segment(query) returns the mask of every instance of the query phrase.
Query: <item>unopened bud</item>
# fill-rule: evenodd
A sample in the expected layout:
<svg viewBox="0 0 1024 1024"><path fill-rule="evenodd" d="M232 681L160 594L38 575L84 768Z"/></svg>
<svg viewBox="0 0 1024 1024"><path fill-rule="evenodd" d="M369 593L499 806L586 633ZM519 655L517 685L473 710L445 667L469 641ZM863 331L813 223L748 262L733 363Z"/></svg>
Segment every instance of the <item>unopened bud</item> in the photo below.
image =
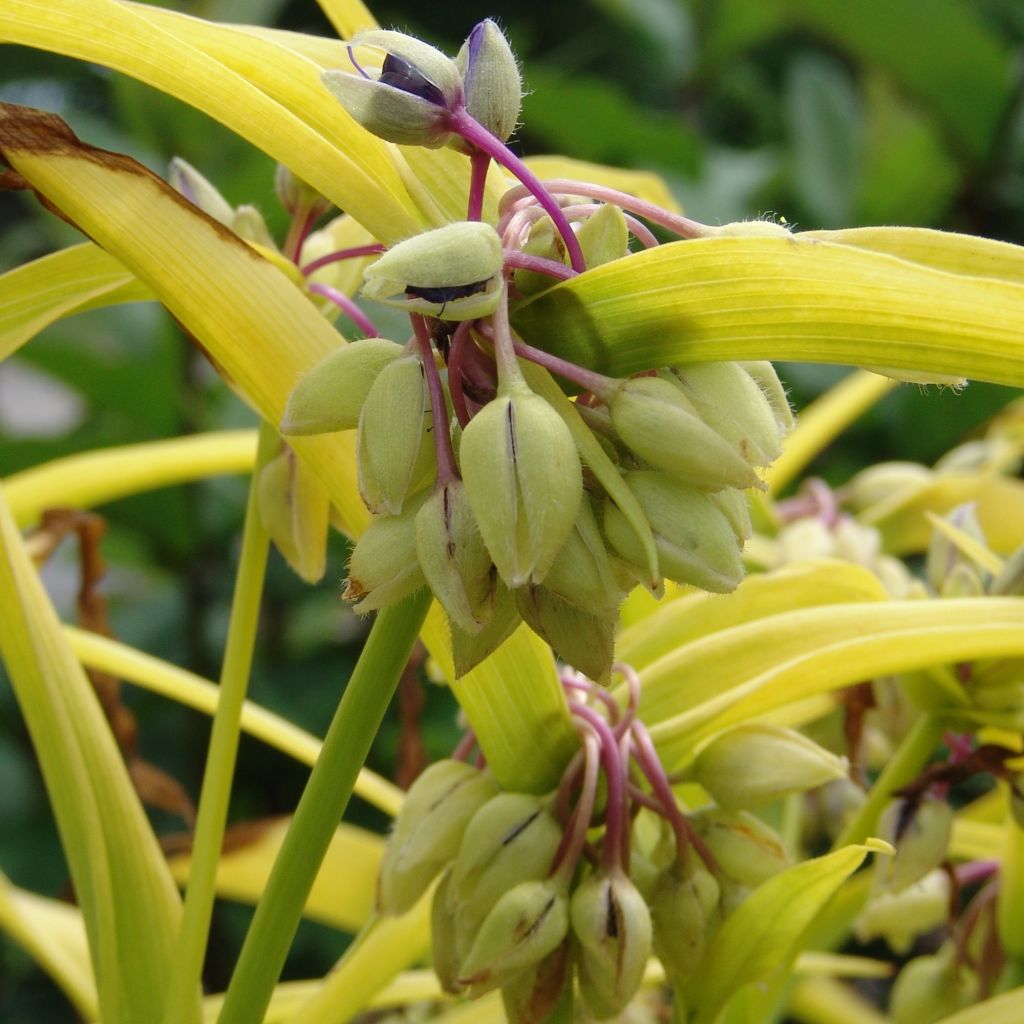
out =
<svg viewBox="0 0 1024 1024"><path fill-rule="evenodd" d="M351 41L352 48L367 47L385 51L385 57L379 70L356 65L357 73L341 70L327 70L322 75L323 83L355 120L373 134L390 142L434 148L445 144L449 138L448 113L463 101L463 93L460 72L451 60L437 49L413 37L395 31L373 30L357 34Z"/></svg>
<svg viewBox="0 0 1024 1024"><path fill-rule="evenodd" d="M878 835L897 848L894 856L875 859L875 891L900 892L938 867L947 856L952 831L953 811L948 802L929 796L918 799L899 798L887 805L879 820Z"/></svg>
<svg viewBox="0 0 1024 1024"><path fill-rule="evenodd" d="M597 871L584 880L573 894L570 912L573 933L579 945L577 960L580 989L585 1001L598 1018L603 1019L619 1015L637 991L651 952L652 930L650 911L636 886L620 871Z"/></svg>
<svg viewBox="0 0 1024 1024"><path fill-rule="evenodd" d="M502 1000L508 1024L533 1024L545 1020L558 1001L570 976L571 962L569 941L564 941L550 953L534 965L515 975L503 984L501 990Z"/></svg>
<svg viewBox="0 0 1024 1024"><path fill-rule="evenodd" d="M504 260L501 241L494 227L481 221L454 223L416 235L392 247L366 269L363 293L366 297L407 310L447 320L475 319L493 313L504 288L500 272Z"/></svg>
<svg viewBox="0 0 1024 1024"><path fill-rule="evenodd" d="M456 57L455 64L462 77L466 108L469 114L502 142L506 142L515 129L519 115L522 97L522 87L518 64L505 36L493 20L486 19L475 26ZM457 148L464 149L466 144L456 142Z"/></svg>
<svg viewBox="0 0 1024 1024"><path fill-rule="evenodd" d="M564 882L556 878L522 882L502 895L487 914L460 968L460 984L469 988L471 996L475 997L507 982L526 969L536 964L558 947L567 935L569 922L568 899Z"/></svg>
<svg viewBox="0 0 1024 1024"><path fill-rule="evenodd" d="M571 433L559 414L540 396L516 387L509 395L499 396L478 412L463 431L459 456L467 494L481 534L500 575L509 587L542 582L575 523L582 498L582 470Z"/></svg>
<svg viewBox="0 0 1024 1024"><path fill-rule="evenodd" d="M710 851L724 876L742 886L755 887L790 865L790 860L781 839L775 831L758 817L745 811L730 811L714 807L697 812L692 818L692 823Z"/></svg>
<svg viewBox="0 0 1024 1024"><path fill-rule="evenodd" d="M276 242L261 212L255 206L248 204L242 204L234 210L229 226L240 237L248 242L253 243L274 254L278 252ZM298 273L293 265L287 264L294 275Z"/></svg>
<svg viewBox="0 0 1024 1024"><path fill-rule="evenodd" d="M962 549L945 530L937 527L932 532L926 558L926 575L929 583L936 592L943 593L943 587L946 580L959 564L963 564L967 559ZM986 539L978 518L975 502L968 502L955 507L944 516L945 521L964 537L966 541L973 541L982 547L986 547ZM968 559L968 564L977 569Z"/></svg>
<svg viewBox="0 0 1024 1024"><path fill-rule="evenodd" d="M693 973L702 961L719 902L720 886L711 873L700 863L689 866L673 864L661 874L648 902L651 908L654 950L670 978L677 982Z"/></svg>
<svg viewBox="0 0 1024 1024"><path fill-rule="evenodd" d="M433 967L443 992L454 995L462 991L458 979L461 960L457 946L455 905L451 895L451 880L452 872L450 867L442 877L433 895L431 911L431 950Z"/></svg>
<svg viewBox="0 0 1024 1024"><path fill-rule="evenodd" d="M425 585L426 581L416 556L415 535L415 516L426 495L421 493L397 516L375 516L356 543L349 562L349 573L343 595L344 599L355 603L353 611L364 614L393 604Z"/></svg>
<svg viewBox="0 0 1024 1024"><path fill-rule="evenodd" d="M607 203L602 205L580 225L577 236L588 269L625 257L629 251L628 243L629 233L625 216L621 208L611 203Z"/></svg>
<svg viewBox="0 0 1024 1024"><path fill-rule="evenodd" d="M681 583L688 583L713 592L727 592L735 589L743 575L739 546L731 523L706 493L678 482L664 473L638 470L626 475L625 480L641 506L653 533L661 571L665 577ZM605 505L604 528L612 547L628 562L635 566L645 565L644 553L637 535L616 505L608 500Z"/></svg>
<svg viewBox="0 0 1024 1024"><path fill-rule="evenodd" d="M359 491L370 512L394 514L400 513L409 494L434 478L435 470L435 451L429 431L431 420L430 402L422 359L417 355L407 355L390 362L381 369L370 388L360 414L357 443Z"/></svg>
<svg viewBox="0 0 1024 1024"><path fill-rule="evenodd" d="M773 364L768 361L741 361L737 364L742 367L758 385L771 407L777 424L782 431L787 432L793 428L795 421L785 388L779 378Z"/></svg>
<svg viewBox="0 0 1024 1024"><path fill-rule="evenodd" d="M854 932L859 942L866 943L876 938L884 938L895 953L901 956L907 953L918 936L942 926L948 919L950 907L950 877L944 870L934 870L914 884L897 893L885 892L872 896L854 923Z"/></svg>
<svg viewBox="0 0 1024 1024"><path fill-rule="evenodd" d="M373 383L384 367L398 358L404 352L401 345L383 338L370 338L340 346L332 351L302 377L290 395L280 427L284 435L303 435L325 433L356 428L362 407Z"/></svg>
<svg viewBox="0 0 1024 1024"><path fill-rule="evenodd" d="M293 214L300 210L306 211L314 217L318 217L330 208L331 203L305 181L298 178L286 165L278 163L275 173L275 192L280 203L288 212Z"/></svg>
<svg viewBox="0 0 1024 1024"><path fill-rule="evenodd" d="M701 784L721 807L754 809L789 794L809 790L835 779L846 778L849 761L832 753L798 732L775 726L752 723L738 726L717 737L701 750L694 763L692 772L694 779Z"/></svg>
<svg viewBox="0 0 1024 1024"><path fill-rule="evenodd" d="M191 164L179 157L173 157L169 165L168 180L170 185L192 204L223 225L230 226L234 215L233 208L214 185Z"/></svg>
<svg viewBox="0 0 1024 1024"><path fill-rule="evenodd" d="M948 943L936 955L919 957L906 964L897 976L890 999L889 1010L893 1024L931 1024L946 1018L974 1002L978 995L978 980L974 971L965 963L958 963L954 946Z"/></svg>
<svg viewBox="0 0 1024 1024"><path fill-rule="evenodd" d="M478 632L473 633L462 629L454 622L450 622L454 665L456 678L461 678L492 653L510 636L521 623L514 596L498 578L494 583L493 606L488 621Z"/></svg>
<svg viewBox="0 0 1024 1024"><path fill-rule="evenodd" d="M753 530L750 511L750 504L746 492L733 488L727 488L722 490L710 493L711 500L719 509L730 523L737 542L740 546L752 536Z"/></svg>
<svg viewBox="0 0 1024 1024"><path fill-rule="evenodd" d="M498 787L491 776L464 762L443 759L429 766L412 785L404 801L385 849L378 878L377 905L380 912L400 914L410 909L426 890L433 879L457 853L467 823L480 806L496 794Z"/></svg>
<svg viewBox="0 0 1024 1024"><path fill-rule="evenodd" d="M608 401L613 426L623 443L648 464L691 486L711 490L732 486L741 488L760 485L757 475L735 446L721 436L702 419L693 405L678 386L660 377L634 377L620 382Z"/></svg>

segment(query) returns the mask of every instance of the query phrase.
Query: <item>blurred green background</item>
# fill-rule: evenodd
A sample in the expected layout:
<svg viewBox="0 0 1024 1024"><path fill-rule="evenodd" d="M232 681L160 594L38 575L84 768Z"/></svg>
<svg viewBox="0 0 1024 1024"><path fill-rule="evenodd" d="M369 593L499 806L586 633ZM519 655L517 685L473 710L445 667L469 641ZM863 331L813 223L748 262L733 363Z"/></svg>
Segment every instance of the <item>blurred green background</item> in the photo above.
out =
<svg viewBox="0 0 1024 1024"><path fill-rule="evenodd" d="M453 52L477 19L493 15L506 28L521 59L528 90L516 145L526 154L551 152L661 172L691 216L711 224L764 215L781 216L799 229L877 224L922 225L1024 242L1024 115L1020 95L1024 6L1017 0L597 0L556 3L465 0L457 4L373 4L381 24L410 31ZM50 330L0 367L0 477L70 452L253 423L252 418L157 307L129 306L73 318ZM119 502L102 510L110 525L103 549L110 565L105 587L115 633L127 642L211 677L218 672L246 486L240 479L221 479ZM56 110L90 143L127 152L162 174L171 156L181 155L215 182L232 203L255 202L278 233L285 223L272 193L273 167L267 158L191 109L104 69L5 45L0 62L0 99ZM325 728L366 629L338 600L346 547L334 538L327 580L317 587L303 587L273 555L251 696L317 733ZM827 452L812 469L837 484L862 465L895 457L931 462L1012 397L1008 390L974 383L960 395L904 385ZM10 688L0 680L0 868L18 884L53 895L65 891L66 873L41 784ZM126 690L126 701L140 720L140 753L197 793L209 721L143 693ZM443 755L457 738L453 706L443 691L406 689L407 725L394 710L374 749L371 766L392 777L399 762ZM255 742L244 742L232 818L240 821L289 811L300 793L305 770ZM14 945L0 938L0 1020L14 1024L75 1019L58 994ZM0 194L0 272L78 239L73 230L22 195ZM183 0L174 7L214 20L257 22L328 35L331 28L311 0ZM211 989L223 988L249 914L245 908L223 906L216 917L207 980ZM287 973L299 978L325 972L344 946L344 936L304 924ZM45 574L64 614L73 617L77 567L74 546L66 541ZM830 366L782 366L798 409L846 371ZM353 806L353 818L376 828L383 819L364 806ZM182 830L179 819L157 814L162 835Z"/></svg>

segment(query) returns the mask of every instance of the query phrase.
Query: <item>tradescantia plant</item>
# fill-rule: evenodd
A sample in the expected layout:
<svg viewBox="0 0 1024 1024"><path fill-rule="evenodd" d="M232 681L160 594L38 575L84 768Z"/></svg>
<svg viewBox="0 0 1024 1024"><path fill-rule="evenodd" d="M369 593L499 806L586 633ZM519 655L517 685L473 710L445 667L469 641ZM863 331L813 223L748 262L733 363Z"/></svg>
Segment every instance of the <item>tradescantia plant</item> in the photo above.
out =
<svg viewBox="0 0 1024 1024"><path fill-rule="evenodd" d="M429 1002L433 1019L539 1021L673 1014L678 1021L879 1020L877 1011L839 977L888 975L888 963L837 954L849 937L885 939L897 954L941 926L944 941L900 971L886 1008L894 1021L1017 1020L1022 1010L1024 843L1020 772L1024 639L1021 410L1012 405L988 432L935 465L879 464L834 492L816 480L779 500L809 460L891 384L863 370L805 412L797 426L770 358L849 363L910 380L1024 382L1024 254L1012 245L900 227L798 234L767 220L712 227L681 215L657 178L547 159L542 177L505 145L520 118L520 70L499 27L485 20L453 59L407 34L379 30L360 2L322 2L343 41L223 25L120 0L13 1L0 6L0 39L102 64L195 105L278 160L277 192L292 225L280 247L252 208L233 208L198 170L177 160L166 183L127 157L89 145L53 114L5 103L0 109L2 184L29 191L90 239L0 277L0 354L7 357L49 324L86 308L144 299L161 301L262 421L257 435L199 435L131 451L102 451L9 477L0 500L0 650L39 759L78 899L74 909L2 883L0 923L55 979L87 1021L345 1021L372 1006ZM53 505L88 507L170 482L230 471L252 473L220 688L102 635L60 624L37 574L53 540L41 513ZM377 618L322 744L244 700L270 543L306 581L322 577L331 522L354 540L344 597ZM121 676L215 716L190 855L168 861L159 848L85 669ZM403 794L364 769L367 751L418 636L466 713L465 739ZM290 824L261 836L252 861L221 850L237 744L245 729L314 766ZM226 994L204 997L200 980L215 892L247 895L258 907ZM283 962L304 911L359 936L327 978L278 984ZM388 842L338 822L354 790L397 818ZM378 337L372 301L396 307L410 318L403 336ZM994 779L988 795L967 803L963 783Z"/></svg>

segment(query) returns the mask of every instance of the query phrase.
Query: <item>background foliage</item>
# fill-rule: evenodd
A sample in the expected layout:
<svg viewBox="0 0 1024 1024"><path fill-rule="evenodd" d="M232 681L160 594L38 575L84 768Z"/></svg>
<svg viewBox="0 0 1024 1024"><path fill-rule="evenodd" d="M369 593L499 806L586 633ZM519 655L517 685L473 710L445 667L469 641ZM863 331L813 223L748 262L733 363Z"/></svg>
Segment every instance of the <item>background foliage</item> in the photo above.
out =
<svg viewBox="0 0 1024 1024"><path fill-rule="evenodd" d="M466 0L457 4L373 4L378 19L453 50L473 23L488 14L502 20L525 67L529 88L519 140L524 152L560 151L580 158L659 171L690 213L709 224L772 213L802 228L898 223L946 228L1016 242L1024 241L1024 122L1019 73L1024 16L1018 0L868 0L846 5L820 0L595 0L563 3ZM64 320L0 367L0 477L72 451L252 423L252 418L156 306L126 306ZM133 498L104 508L109 527L102 549L111 566L104 588L117 637L205 675L217 674L245 483L224 479ZM171 156L181 155L214 181L233 204L252 202L280 229L269 160L198 113L129 79L35 51L4 47L0 99L56 110L89 142L129 153L162 174ZM327 580L316 589L304 586L273 556L251 697L315 732L322 734L366 630L337 599L345 545L335 537ZM1009 397L1006 389L973 383L961 396L904 385L811 468L836 483L864 464L896 457L930 462L985 419ZM66 871L30 748L8 686L0 685L0 869L25 888L57 895L66 887ZM447 694L411 683L374 748L370 766L393 778L450 749L456 730ZM197 793L209 719L145 694L129 691L125 699L139 720L139 752ZM291 810L305 778L300 766L252 741L243 741L232 820L243 821ZM0 940L0 1019L11 1022L74 1019L48 981L7 940ZM74 231L21 196L1 195L0 271L76 239ZM212 0L175 7L214 20L254 21L327 34L331 31L311 0ZM343 937L306 922L289 962L288 977L322 974L337 957ZM208 983L222 989L232 965L220 950L236 948L250 911L225 905L215 920ZM64 613L71 617L78 571L74 545L68 541L45 573ZM798 408L845 371L805 365L781 368ZM164 813L158 827L172 842L182 820ZM366 824L380 824L367 807L354 809Z"/></svg>

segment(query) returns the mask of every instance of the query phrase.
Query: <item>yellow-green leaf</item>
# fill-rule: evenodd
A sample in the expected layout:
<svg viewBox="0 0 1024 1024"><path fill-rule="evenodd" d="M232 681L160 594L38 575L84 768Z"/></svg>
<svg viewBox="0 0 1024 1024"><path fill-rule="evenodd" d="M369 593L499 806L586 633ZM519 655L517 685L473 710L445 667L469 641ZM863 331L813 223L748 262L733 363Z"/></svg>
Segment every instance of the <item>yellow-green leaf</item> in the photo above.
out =
<svg viewBox="0 0 1024 1024"><path fill-rule="evenodd" d="M937 1024L1018 1024L1024 1017L1024 987L1019 987L1010 991L986 1000L941 1019Z"/></svg>

